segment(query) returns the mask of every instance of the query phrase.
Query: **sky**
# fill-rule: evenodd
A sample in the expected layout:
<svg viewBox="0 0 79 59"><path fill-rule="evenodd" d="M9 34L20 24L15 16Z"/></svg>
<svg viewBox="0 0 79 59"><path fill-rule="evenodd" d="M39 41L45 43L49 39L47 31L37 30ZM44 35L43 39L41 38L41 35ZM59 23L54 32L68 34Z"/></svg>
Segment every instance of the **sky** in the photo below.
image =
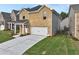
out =
<svg viewBox="0 0 79 59"><path fill-rule="evenodd" d="M34 4L0 4L0 12L3 12L1 11L6 12L10 12L14 9L17 10L21 10L23 8L31 8L38 5ZM58 13L65 12L67 13L69 10L69 5L67 4L48 4L47 6L52 9L56 10Z"/></svg>

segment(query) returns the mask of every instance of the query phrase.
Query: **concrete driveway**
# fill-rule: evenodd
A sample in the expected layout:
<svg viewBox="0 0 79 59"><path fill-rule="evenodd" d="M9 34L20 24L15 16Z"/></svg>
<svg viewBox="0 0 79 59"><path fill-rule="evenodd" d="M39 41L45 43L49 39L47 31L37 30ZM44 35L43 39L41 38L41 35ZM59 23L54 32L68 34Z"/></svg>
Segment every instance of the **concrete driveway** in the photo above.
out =
<svg viewBox="0 0 79 59"><path fill-rule="evenodd" d="M14 39L8 41L0 44L0 55L19 55L23 54L26 50L30 48L35 44L46 37L46 36L32 35L27 35L29 36L18 37Z"/></svg>

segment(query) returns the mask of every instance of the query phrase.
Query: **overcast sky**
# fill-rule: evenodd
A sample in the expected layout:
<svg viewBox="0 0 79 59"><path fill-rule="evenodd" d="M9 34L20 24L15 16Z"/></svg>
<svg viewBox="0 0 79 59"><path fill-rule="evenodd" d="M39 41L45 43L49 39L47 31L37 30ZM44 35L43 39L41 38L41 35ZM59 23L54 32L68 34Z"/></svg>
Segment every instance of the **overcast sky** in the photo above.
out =
<svg viewBox="0 0 79 59"><path fill-rule="evenodd" d="M31 8L37 5L35 4L0 4L0 13L2 11L6 12L10 12L14 9L17 10L21 10L23 8ZM67 4L48 4L47 6L51 8L52 9L54 9L59 13L63 12L62 11L67 13L69 10L69 5Z"/></svg>

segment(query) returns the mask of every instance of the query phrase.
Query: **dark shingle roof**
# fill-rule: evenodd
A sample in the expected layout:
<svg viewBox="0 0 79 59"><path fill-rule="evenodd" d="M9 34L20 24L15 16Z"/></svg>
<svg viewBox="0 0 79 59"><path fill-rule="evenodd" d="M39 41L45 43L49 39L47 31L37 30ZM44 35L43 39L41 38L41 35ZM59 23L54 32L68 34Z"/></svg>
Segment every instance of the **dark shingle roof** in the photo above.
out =
<svg viewBox="0 0 79 59"><path fill-rule="evenodd" d="M13 10L13 11L16 15L19 11L17 10Z"/></svg>
<svg viewBox="0 0 79 59"><path fill-rule="evenodd" d="M19 15L18 12L20 11L16 10L12 10L13 13L14 11L16 19L18 20L19 19Z"/></svg>
<svg viewBox="0 0 79 59"><path fill-rule="evenodd" d="M37 5L39 6L36 6L30 9L31 11L35 11L42 7L42 5Z"/></svg>
<svg viewBox="0 0 79 59"><path fill-rule="evenodd" d="M1 13L2 15L5 20L11 20L10 13L2 12Z"/></svg>
<svg viewBox="0 0 79 59"><path fill-rule="evenodd" d="M22 8L28 11L31 11L31 9L29 8Z"/></svg>
<svg viewBox="0 0 79 59"><path fill-rule="evenodd" d="M57 13L53 8L52 12L61 19L61 15L60 17L59 13Z"/></svg>
<svg viewBox="0 0 79 59"><path fill-rule="evenodd" d="M59 16L59 12L58 14L53 8L52 12L56 15Z"/></svg>
<svg viewBox="0 0 79 59"><path fill-rule="evenodd" d="M36 6L32 8L22 8L28 11L35 11L42 7L42 5L37 5L39 6Z"/></svg>

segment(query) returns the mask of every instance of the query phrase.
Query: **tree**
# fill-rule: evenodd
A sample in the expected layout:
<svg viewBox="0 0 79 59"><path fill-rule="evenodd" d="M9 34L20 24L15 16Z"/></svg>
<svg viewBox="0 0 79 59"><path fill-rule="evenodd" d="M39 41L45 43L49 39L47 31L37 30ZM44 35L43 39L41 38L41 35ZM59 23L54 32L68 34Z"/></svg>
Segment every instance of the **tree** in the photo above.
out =
<svg viewBox="0 0 79 59"><path fill-rule="evenodd" d="M62 20L66 18L67 16L68 18L68 13L63 12L62 11L60 15L62 19Z"/></svg>

